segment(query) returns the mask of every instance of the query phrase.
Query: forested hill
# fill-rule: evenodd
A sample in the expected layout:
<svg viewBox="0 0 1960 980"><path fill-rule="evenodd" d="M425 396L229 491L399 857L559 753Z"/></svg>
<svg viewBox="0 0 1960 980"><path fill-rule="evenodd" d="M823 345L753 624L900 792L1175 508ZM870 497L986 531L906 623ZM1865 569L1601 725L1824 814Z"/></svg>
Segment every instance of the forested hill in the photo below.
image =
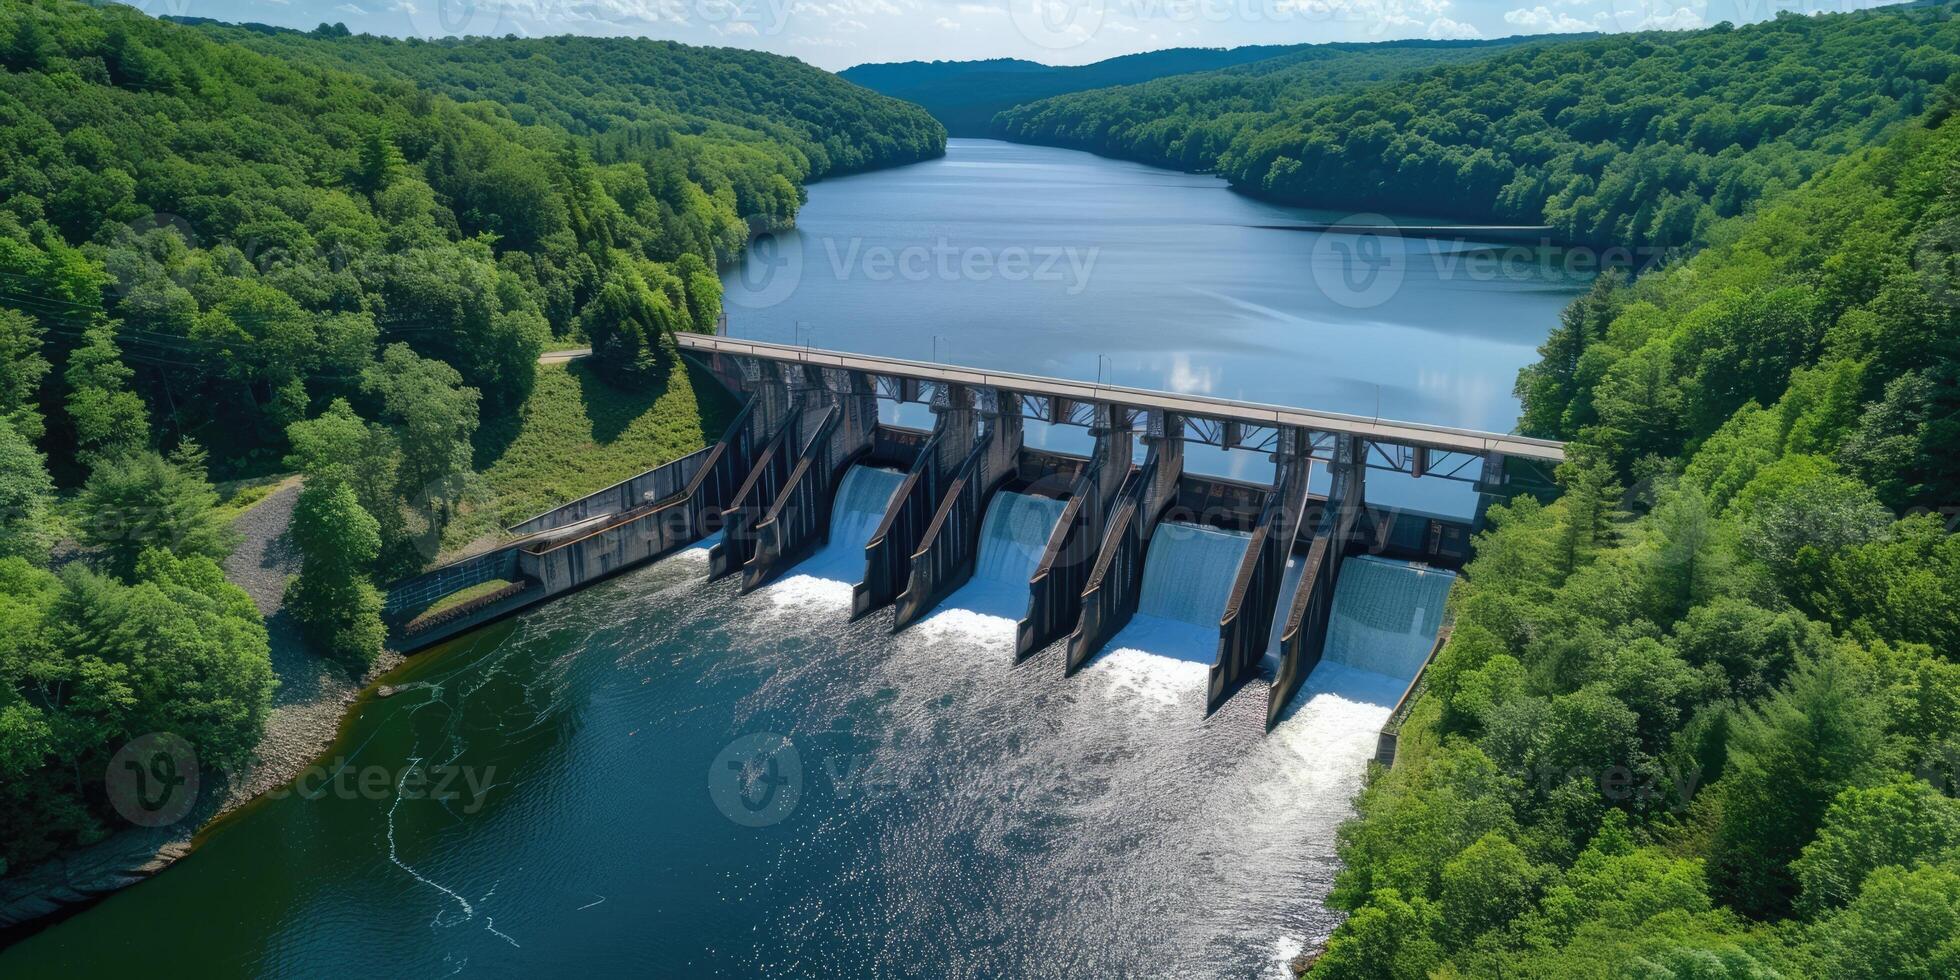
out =
<svg viewBox="0 0 1960 980"><path fill-rule="evenodd" d="M1290 202L1337 208L1441 215L1475 221L1551 225L1565 241L1601 246L1666 247L1694 243L1713 219L1740 214L1763 195L1796 186L1850 150L1882 138L1890 128L1923 112L1930 94L1960 65L1960 23L1950 3L1810 17L1785 14L1759 25L1605 36L1574 42L1535 44L1467 64L1439 67L1400 81L1321 93L1319 86L1256 85L1214 73L1050 99L1003 112L1000 132L1009 139L1093 146L1103 152L1194 169L1215 169L1245 190ZM1307 65L1292 70L1312 77L1323 68Z"/></svg>
<svg viewBox="0 0 1960 980"><path fill-rule="evenodd" d="M587 339L597 348L589 369L637 393L675 388L672 444L704 426L665 339L674 330L711 327L721 308L715 263L737 254L755 229L793 222L807 181L831 173L906 162L943 153L944 130L921 111L785 57L636 41L485 40L435 44L158 22L123 4L0 0L0 875L115 828L101 784L72 774L103 771L116 748L147 732L176 732L213 771L246 763L260 739L275 683L260 609L220 569L235 540L210 477L300 472L289 535L303 562L283 601L313 650L358 667L378 656L384 636L374 579L426 559L481 478L472 471L478 432L524 415L547 343ZM58 575L48 567L57 540L80 546ZM582 396L596 405L618 400L597 380ZM559 384L559 402L581 405L577 384Z"/></svg>
<svg viewBox="0 0 1960 980"><path fill-rule="evenodd" d="M1316 965L1312 977L1941 978L1960 974L1960 544L1951 517L1960 482L1960 87L1950 82L1928 117L1725 228L1697 257L1628 285L1609 275L1570 310L1519 383L1529 431L1571 437L1559 501L1495 507L1450 605L1456 625L1402 731L1398 760L1363 792L1359 820L1344 828L1334 902L1352 912Z"/></svg>
<svg viewBox="0 0 1960 980"><path fill-rule="evenodd" d="M462 102L485 101L523 125L547 124L594 139L605 155L617 155L634 142L658 142L683 133L750 143L762 138L793 149L807 158L810 179L910 162L943 153L944 130L923 111L783 56L734 48L708 48L644 39L563 36L537 39L402 40L367 35L349 36L330 30L309 33L199 21L197 26L217 37L296 61L345 69L373 78L404 81Z"/></svg>
<svg viewBox="0 0 1960 980"><path fill-rule="evenodd" d="M987 134L1020 141L1061 146L1197 172L1212 169L1235 135L1268 122L1274 109L1346 89L1404 77L1424 69L1488 57L1526 43L1561 43L1591 35L1563 35L1551 37L1516 37L1485 41L1408 40L1368 44L1334 43L1299 46L1250 64L1080 92L1007 106L988 123Z"/></svg>
<svg viewBox="0 0 1960 980"><path fill-rule="evenodd" d="M1018 59L880 63L855 66L840 73L843 78L881 93L921 105L956 136L987 136L995 113L1019 103L1082 90L1128 84L1169 75L1203 71L1270 58L1304 46L1260 45L1234 48L1175 48L1113 58L1083 66L1050 66Z"/></svg>

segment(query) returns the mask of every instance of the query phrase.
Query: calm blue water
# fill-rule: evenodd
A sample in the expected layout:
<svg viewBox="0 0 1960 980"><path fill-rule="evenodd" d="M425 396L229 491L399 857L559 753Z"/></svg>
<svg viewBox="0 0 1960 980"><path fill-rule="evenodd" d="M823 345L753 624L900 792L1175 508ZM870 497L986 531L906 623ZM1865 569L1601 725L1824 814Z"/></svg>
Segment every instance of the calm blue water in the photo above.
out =
<svg viewBox="0 0 1960 980"><path fill-rule="evenodd" d="M863 520L897 475L858 471L835 544L777 583L743 596L732 579L708 586L700 549L593 587L414 659L389 679L402 693L356 706L326 768L227 821L178 866L0 953L0 976L104 976L1219 977L1282 976L1286 960L1337 924L1322 902L1337 869L1334 841L1386 715L1408 680L1374 651L1420 627L1410 610L1358 613L1354 656L1332 650L1276 731L1264 734L1264 689L1250 687L1205 716L1205 657L1137 641L1064 680L1059 646L1013 663L1011 607L984 576L925 621L894 637L887 612L849 622L849 579L862 569ZM1511 373L1553 321L1564 287L1458 284L1417 275L1372 314L1347 316L1313 297L1312 236L1254 227L1295 214L1230 195L1219 183L1058 151L956 141L948 160L814 187L804 226L805 274L775 307L734 311L734 328L787 340L799 316L815 321L814 343L928 358L932 333L952 336L952 359L1093 378L1096 350L1109 354L1117 381L1354 409L1368 406L1380 383L1385 413L1507 428ZM877 285L808 272L829 234L890 244L925 241L1101 247L1088 286L986 279ZM1048 504L996 535L1032 551ZM1176 578L1154 568L1172 614ZM1228 565L1205 549L1191 569Z"/></svg>
<svg viewBox="0 0 1960 980"><path fill-rule="evenodd" d="M731 333L741 337L1286 404L1382 417L1508 432L1516 423L1515 376L1587 280L1565 274L1556 255L1542 258L1517 248L1491 253L1486 243L1308 233L1271 226L1350 219L1346 214L1278 206L1233 193L1219 178L1170 172L1068 150L955 138L943 160L816 184L793 232L768 240L724 276ZM1412 488L1383 476L1370 498L1467 513L1470 497L1436 481ZM1215 460L1194 449L1192 465L1225 475L1267 478L1271 467L1253 453ZM1041 426L1030 425L1029 444L1042 444Z"/></svg>

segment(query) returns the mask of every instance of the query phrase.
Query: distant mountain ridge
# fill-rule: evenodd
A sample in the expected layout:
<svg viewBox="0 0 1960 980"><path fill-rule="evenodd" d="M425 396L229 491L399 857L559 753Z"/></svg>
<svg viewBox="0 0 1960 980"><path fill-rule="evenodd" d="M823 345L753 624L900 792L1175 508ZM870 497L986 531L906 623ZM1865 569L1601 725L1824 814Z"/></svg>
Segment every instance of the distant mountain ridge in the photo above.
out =
<svg viewBox="0 0 1960 980"><path fill-rule="evenodd" d="M994 115L1016 104L1084 90L1143 82L1171 75L1220 69L1255 62L1318 46L1300 45L1252 45L1233 48L1175 48L1118 57L1082 66L1050 66L1020 59L1003 58L972 61L916 61L864 64L847 69L839 74L851 82L922 106L955 136L988 136Z"/></svg>

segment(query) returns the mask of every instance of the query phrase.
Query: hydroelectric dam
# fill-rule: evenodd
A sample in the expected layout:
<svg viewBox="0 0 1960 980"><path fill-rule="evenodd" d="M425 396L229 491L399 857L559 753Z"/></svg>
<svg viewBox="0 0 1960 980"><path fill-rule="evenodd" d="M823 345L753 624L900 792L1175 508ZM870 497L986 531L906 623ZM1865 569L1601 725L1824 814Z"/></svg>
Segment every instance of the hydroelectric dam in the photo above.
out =
<svg viewBox="0 0 1960 980"><path fill-rule="evenodd" d="M742 400L737 416L716 444L508 528L503 544L390 585L384 607L396 649L420 649L687 547L706 545L708 578L737 577L746 592L796 572L847 584L852 617L890 615L895 631L915 625L958 593L957 605L1011 621L1015 659L1065 640L1065 673L1072 675L1106 651L1143 650L1192 662L1206 672L1206 712L1255 680L1268 688L1266 723L1270 730L1315 670L1359 672L1397 706L1376 756L1392 762L1395 720L1444 633L1443 601L1489 500L1547 490L1563 444L1520 436L695 334L679 334L677 348ZM1479 498L1475 517L1460 518L1370 504L1365 492L1370 471L1471 484ZM1207 475L1186 467L1189 446L1255 455L1272 473L1263 482ZM1080 429L1089 451L1071 454L1026 444L1029 426ZM930 429L881 422L880 404L930 408ZM457 591L499 581L511 583L430 616L417 613Z"/></svg>

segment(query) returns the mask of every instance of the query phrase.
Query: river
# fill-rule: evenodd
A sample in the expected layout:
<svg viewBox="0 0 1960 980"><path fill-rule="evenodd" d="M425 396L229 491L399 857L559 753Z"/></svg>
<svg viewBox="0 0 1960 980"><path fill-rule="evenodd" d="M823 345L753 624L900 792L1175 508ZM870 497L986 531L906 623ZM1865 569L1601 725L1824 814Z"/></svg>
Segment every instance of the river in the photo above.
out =
<svg viewBox="0 0 1960 980"><path fill-rule="evenodd" d="M1269 976L1338 921L1322 904L1337 868L1334 841L1397 686L1354 671L1310 686L1274 733L1263 734L1264 694L1250 687L1205 718L1202 667L1146 657L1105 657L1065 681L1057 647L1014 665L1008 623L954 602L896 637L885 613L848 623L848 585L801 574L743 597L730 581L706 586L702 551L694 549L418 656L386 680L400 693L361 701L321 770L224 821L180 864L0 953L0 975L358 976L362 975L941 976ZM729 278L733 333L918 358L942 360L1378 414L1504 429L1515 415L1510 381L1579 285L1560 276L1473 276L1451 263L1476 249L1269 228L1337 217L1266 205L1228 192L1221 182L1058 150L956 139L944 160L817 184L796 233ZM1341 263L1401 253L1400 284L1369 306L1354 301L1373 286Z"/></svg>

